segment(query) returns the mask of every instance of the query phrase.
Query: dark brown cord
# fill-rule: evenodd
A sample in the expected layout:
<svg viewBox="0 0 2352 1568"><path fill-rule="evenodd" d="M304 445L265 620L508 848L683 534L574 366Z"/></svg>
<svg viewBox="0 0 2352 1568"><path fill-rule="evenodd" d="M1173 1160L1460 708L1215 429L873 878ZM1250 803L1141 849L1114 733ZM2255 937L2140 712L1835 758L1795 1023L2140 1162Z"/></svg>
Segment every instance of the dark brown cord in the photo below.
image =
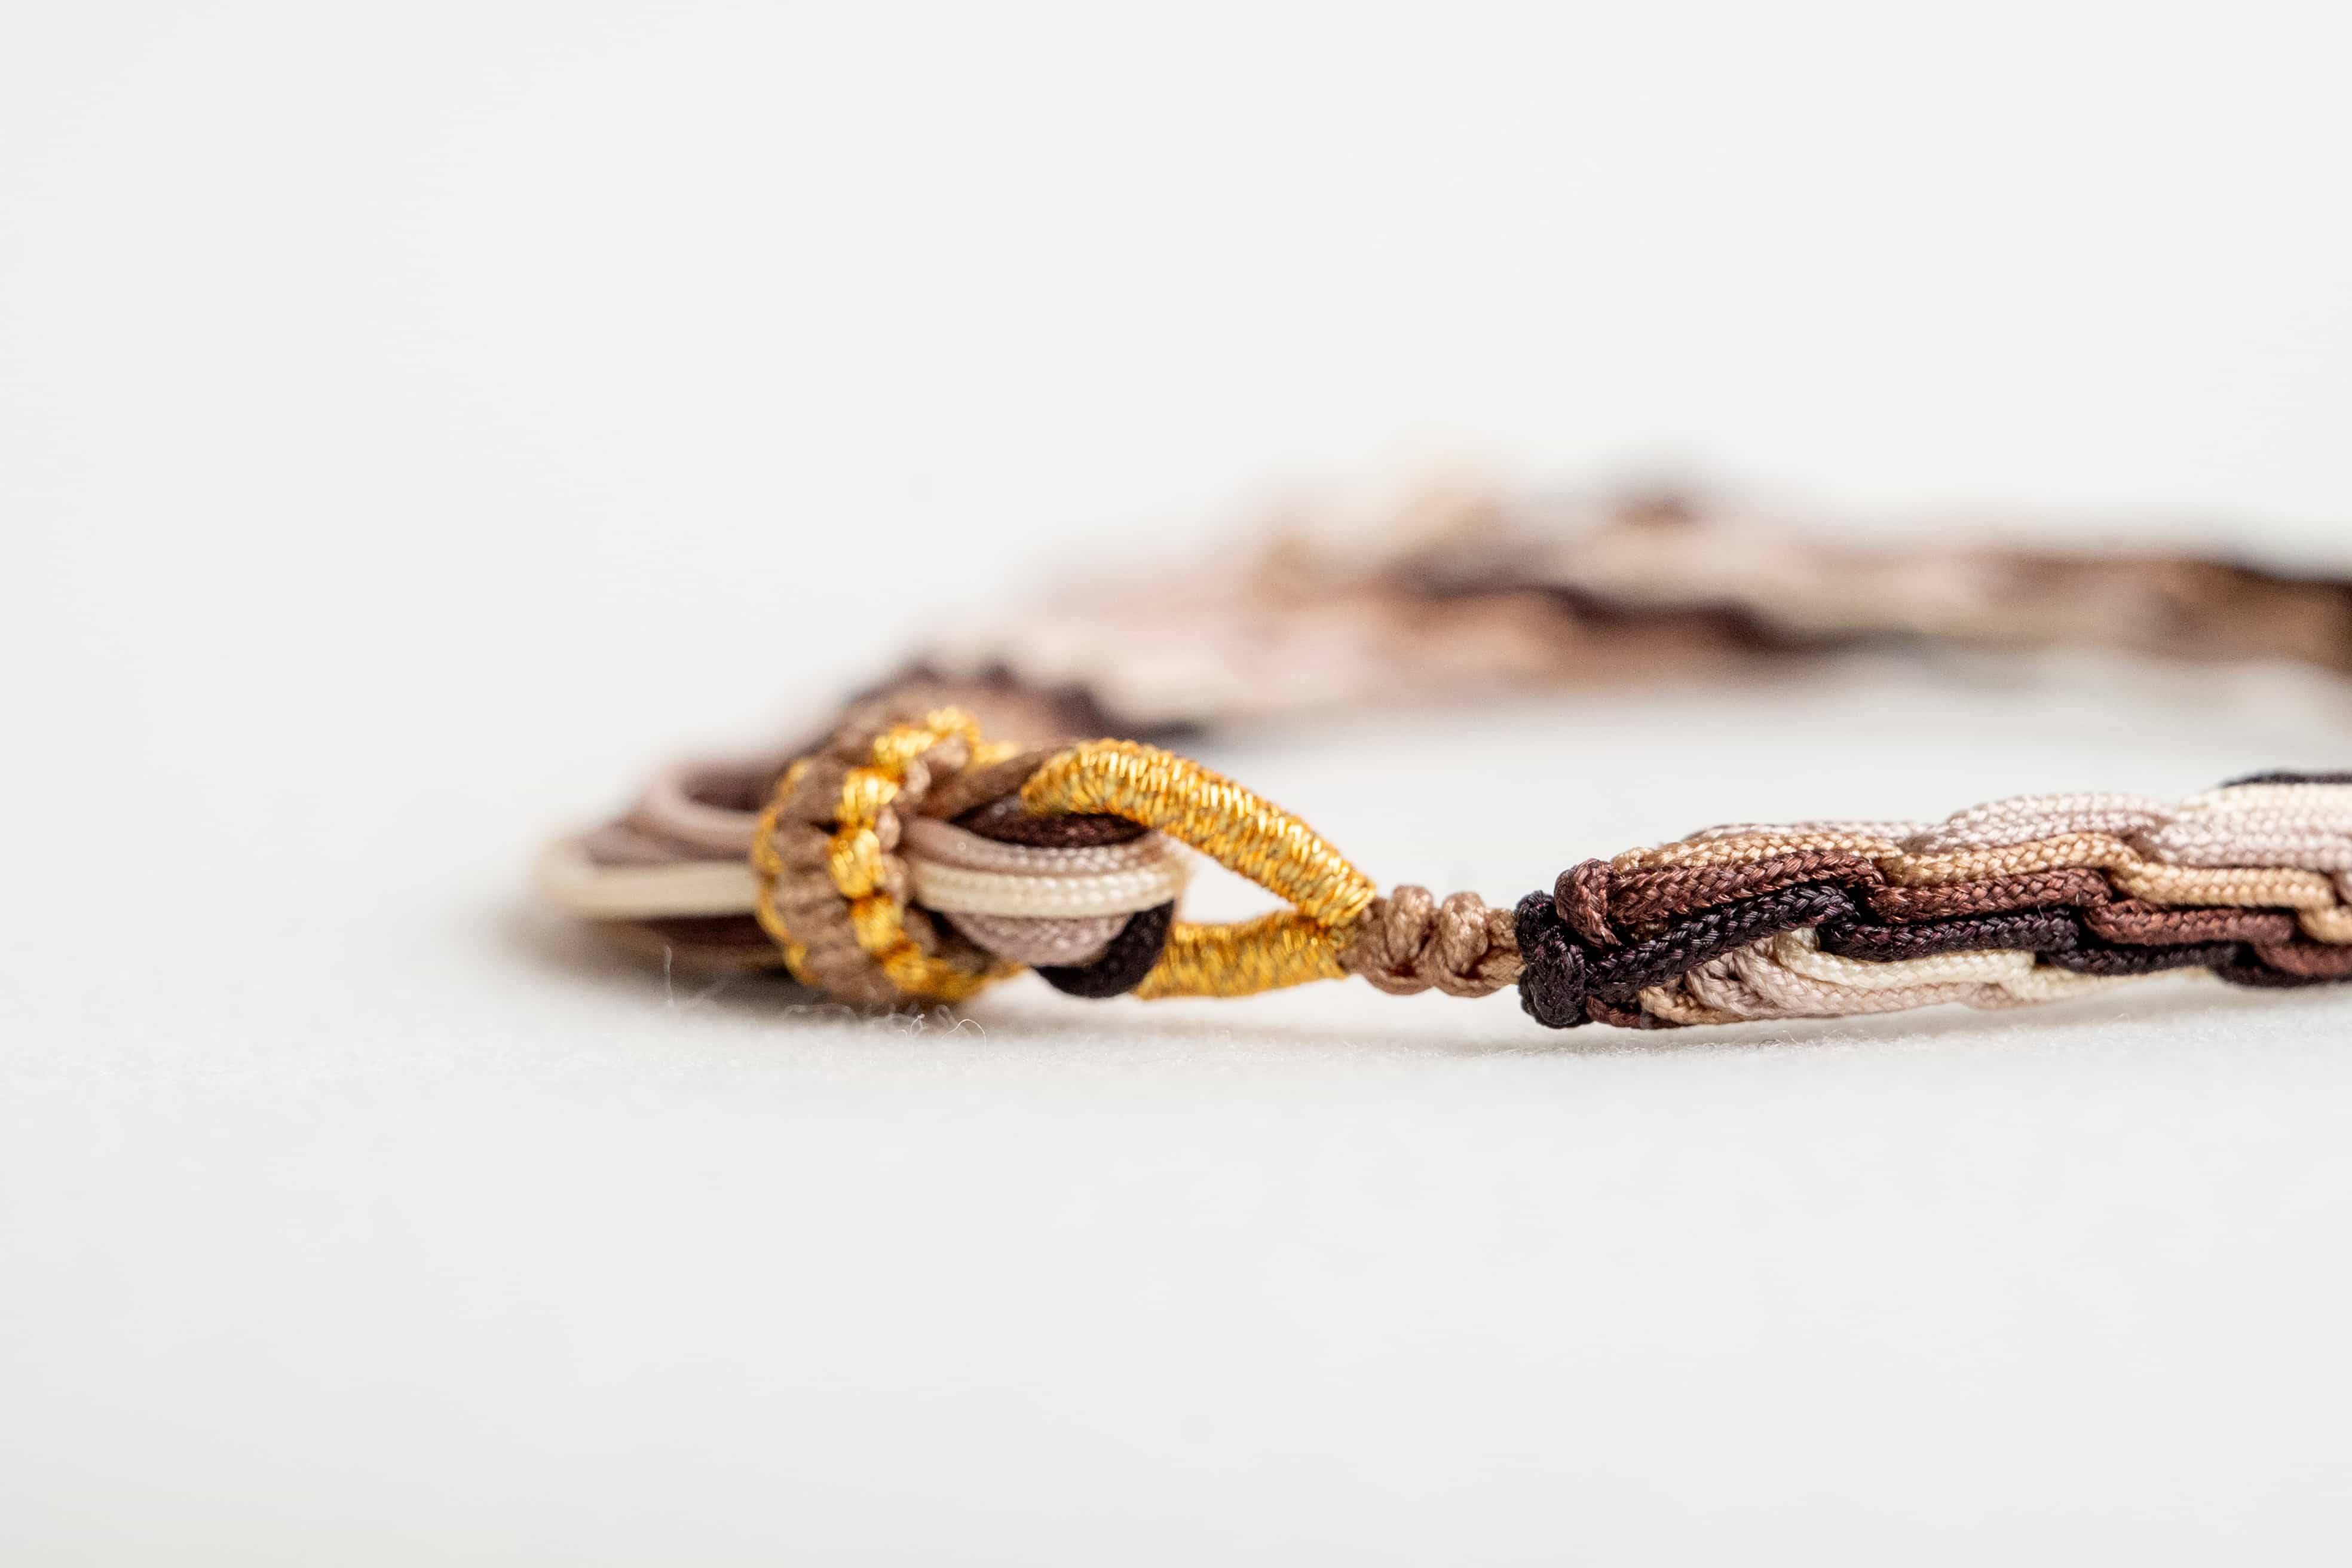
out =
<svg viewBox="0 0 2352 1568"><path fill-rule="evenodd" d="M1034 971L1055 989L1072 995L1092 999L1108 998L1132 992L1160 960L1173 925L1176 904L1172 901L1132 916L1108 943L1100 956L1085 965L1040 965Z"/></svg>
<svg viewBox="0 0 2352 1568"><path fill-rule="evenodd" d="M2038 954L2040 961L2081 974L2115 977L2139 976L2184 968L2207 967L2218 970L2245 961L2248 952L2243 944L2227 942L2132 945L2111 945L2093 942L2068 949L2047 950Z"/></svg>
<svg viewBox="0 0 2352 1568"><path fill-rule="evenodd" d="M1661 935L1598 958L1587 967L1587 991L1611 1000L1632 1001L1641 991L1677 977L1717 957L1763 938L1856 913L1853 900L1842 888L1805 884L1701 911L1678 921Z"/></svg>
<svg viewBox="0 0 2352 1568"><path fill-rule="evenodd" d="M1144 825L1121 816L1104 815L1034 815L1024 810L1017 795L1008 795L957 816L958 825L998 841L1039 847L1097 847L1134 842L1150 830Z"/></svg>
<svg viewBox="0 0 2352 1568"><path fill-rule="evenodd" d="M1818 935L1821 950L1832 955L1870 962L1898 962L1968 951L2026 951L2043 953L2070 949L2079 944L2082 933L2073 914L2061 910L2035 910L1963 917L1943 921L1885 924L1855 921L1837 921L1822 925Z"/></svg>

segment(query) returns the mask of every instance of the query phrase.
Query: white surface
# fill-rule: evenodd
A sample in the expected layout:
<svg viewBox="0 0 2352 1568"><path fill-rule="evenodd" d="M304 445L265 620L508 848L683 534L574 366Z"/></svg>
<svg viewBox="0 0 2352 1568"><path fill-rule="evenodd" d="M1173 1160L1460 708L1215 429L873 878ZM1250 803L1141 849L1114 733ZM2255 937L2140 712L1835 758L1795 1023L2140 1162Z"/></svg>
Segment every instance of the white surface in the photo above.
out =
<svg viewBox="0 0 2352 1568"><path fill-rule="evenodd" d="M1661 1041L1538 1032L1513 1008L1328 987L1247 1005L1087 1006L1012 987L951 1029L787 1015L751 987L703 995L607 965L515 900L537 835L601 808L678 743L768 736L877 667L934 610L1031 579L1078 539L1148 558L1204 548L1178 526L1258 486L1467 431L1529 472L1581 479L1682 458L1845 515L1976 502L2352 564L2342 417L2352 393L2344 38L2320 7L1864 6L1025 10L581 5L14 6L0 15L0 583L14 747L0 1046L0 1555L23 1563L1527 1562L2341 1561L2347 1543L2352 1004L2170 988L2027 1016L1952 1015ZM1572 859L1737 813L1926 813L2041 786L2189 791L2249 767L2346 757L2345 699L2276 674L2155 686L2129 671L1952 667L1223 740L1208 754L1304 811L1380 878L1514 893Z"/></svg>

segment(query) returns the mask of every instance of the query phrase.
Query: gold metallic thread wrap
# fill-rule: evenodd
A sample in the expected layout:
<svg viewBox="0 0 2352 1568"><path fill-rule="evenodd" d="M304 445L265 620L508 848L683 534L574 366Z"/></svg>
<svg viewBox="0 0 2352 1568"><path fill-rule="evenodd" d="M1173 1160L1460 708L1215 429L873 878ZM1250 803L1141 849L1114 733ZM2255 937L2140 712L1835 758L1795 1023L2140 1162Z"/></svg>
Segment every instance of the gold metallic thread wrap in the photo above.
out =
<svg viewBox="0 0 2352 1568"><path fill-rule="evenodd" d="M1280 910L1238 922L1221 924L1176 923L1160 960L1131 994L1144 1000L1184 996L1237 997L1347 975L1338 960L1340 937L1295 910Z"/></svg>
<svg viewBox="0 0 2352 1568"><path fill-rule="evenodd" d="M1376 897L1375 885L1305 823L1252 792L1189 760L1138 742L1104 741L1076 746L1047 760L1021 789L1023 805L1035 814L1105 814L1123 816L1168 834L1287 900L1294 908L1228 925L1177 924L1160 962L1133 993L1139 997L1237 996L1345 975L1337 955Z"/></svg>
<svg viewBox="0 0 2352 1568"><path fill-rule="evenodd" d="M1007 749L983 743L973 720L957 709L941 709L886 731L872 742L869 763L850 768L842 784L827 859L827 875L849 905L849 923L858 945L874 959L890 983L912 996L951 1002L966 999L986 984L1018 971L995 963L977 972L924 952L906 931L904 904L887 890L884 851L877 827L883 811L898 798L910 766L944 742L960 739L974 763L998 760ZM778 819L811 765L804 758L786 770L757 826L751 855L756 883L755 911L760 923L777 943L794 976L803 981L807 947L792 934L776 904L776 885L785 868L773 842Z"/></svg>

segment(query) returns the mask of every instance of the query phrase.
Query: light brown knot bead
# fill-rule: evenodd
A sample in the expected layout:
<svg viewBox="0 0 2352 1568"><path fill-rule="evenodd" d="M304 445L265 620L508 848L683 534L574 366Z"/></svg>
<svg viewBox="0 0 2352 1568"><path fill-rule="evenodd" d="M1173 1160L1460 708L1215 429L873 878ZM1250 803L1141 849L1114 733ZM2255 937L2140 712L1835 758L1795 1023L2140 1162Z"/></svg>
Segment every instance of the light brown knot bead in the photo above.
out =
<svg viewBox="0 0 2352 1568"><path fill-rule="evenodd" d="M1406 885L1374 901L1338 957L1342 967L1388 994L1409 994L1434 988L1454 996L1479 997L1516 984L1522 969L1511 910L1490 908L1475 893L1458 892L1439 900L1425 888Z"/></svg>

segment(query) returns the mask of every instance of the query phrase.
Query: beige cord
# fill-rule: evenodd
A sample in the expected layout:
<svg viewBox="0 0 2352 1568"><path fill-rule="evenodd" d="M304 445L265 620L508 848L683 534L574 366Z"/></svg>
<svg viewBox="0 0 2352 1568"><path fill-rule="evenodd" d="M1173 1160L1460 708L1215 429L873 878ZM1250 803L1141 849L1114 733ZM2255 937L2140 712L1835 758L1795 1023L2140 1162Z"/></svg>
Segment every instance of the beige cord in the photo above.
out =
<svg viewBox="0 0 2352 1568"><path fill-rule="evenodd" d="M756 887L748 863L731 861L683 861L656 866L601 866L591 858L580 837L554 840L542 853L535 868L535 884L541 896L564 911L585 919L635 921L663 918L744 914L754 907Z"/></svg>

